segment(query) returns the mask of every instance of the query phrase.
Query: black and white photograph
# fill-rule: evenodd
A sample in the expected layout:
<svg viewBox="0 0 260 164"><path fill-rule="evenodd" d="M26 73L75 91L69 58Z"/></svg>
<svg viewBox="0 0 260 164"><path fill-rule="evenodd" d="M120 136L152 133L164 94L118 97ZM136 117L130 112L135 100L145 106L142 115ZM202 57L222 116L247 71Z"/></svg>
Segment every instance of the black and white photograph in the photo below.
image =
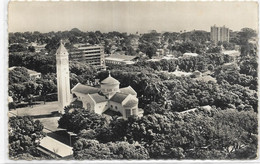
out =
<svg viewBox="0 0 260 164"><path fill-rule="evenodd" d="M258 78L258 56L259 8L258 1L109 1L10 1L7 6L6 57L6 84L1 88L6 88L5 106L6 123L6 155L9 161L39 161L43 160L60 161L89 161L134 160L138 162L146 160L171 160L175 161L216 160L253 162L259 159Z"/></svg>

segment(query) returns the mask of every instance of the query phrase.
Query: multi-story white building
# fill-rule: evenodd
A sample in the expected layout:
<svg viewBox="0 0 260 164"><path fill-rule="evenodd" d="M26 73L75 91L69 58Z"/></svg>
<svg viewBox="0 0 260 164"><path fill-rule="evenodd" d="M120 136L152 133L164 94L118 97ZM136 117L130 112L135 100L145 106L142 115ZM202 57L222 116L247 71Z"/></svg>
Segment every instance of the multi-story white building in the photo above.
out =
<svg viewBox="0 0 260 164"><path fill-rule="evenodd" d="M83 61L87 63L88 64L102 68L106 67L105 66L105 58L103 46L96 45L78 44L74 44L75 50L71 51L70 54L70 59L72 60L79 61Z"/></svg>
<svg viewBox="0 0 260 164"><path fill-rule="evenodd" d="M229 28L224 27L226 26L220 27L218 27L215 25L211 27L210 38L211 36L211 41L215 43L216 45L220 40L220 42L224 42L225 41L229 42L229 36L230 38L229 33L230 32Z"/></svg>

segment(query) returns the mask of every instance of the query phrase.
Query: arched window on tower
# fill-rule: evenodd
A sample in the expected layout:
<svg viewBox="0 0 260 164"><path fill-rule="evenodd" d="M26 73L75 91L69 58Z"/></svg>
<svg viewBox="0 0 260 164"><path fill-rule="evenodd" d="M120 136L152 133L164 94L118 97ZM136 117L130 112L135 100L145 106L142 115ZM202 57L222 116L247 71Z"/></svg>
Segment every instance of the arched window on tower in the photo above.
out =
<svg viewBox="0 0 260 164"><path fill-rule="evenodd" d="M89 103L87 103L87 109L90 110L91 110L91 104Z"/></svg>

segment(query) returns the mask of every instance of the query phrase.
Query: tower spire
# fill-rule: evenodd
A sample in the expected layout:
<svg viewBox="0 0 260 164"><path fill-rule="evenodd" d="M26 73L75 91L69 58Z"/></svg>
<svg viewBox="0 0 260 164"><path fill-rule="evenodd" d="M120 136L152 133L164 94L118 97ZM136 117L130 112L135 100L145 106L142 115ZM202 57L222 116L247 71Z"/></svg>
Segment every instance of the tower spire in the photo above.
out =
<svg viewBox="0 0 260 164"><path fill-rule="evenodd" d="M62 38L60 41L60 44L58 50L57 48L56 55L60 55L58 56L63 55L68 55L68 51L67 50L62 42Z"/></svg>

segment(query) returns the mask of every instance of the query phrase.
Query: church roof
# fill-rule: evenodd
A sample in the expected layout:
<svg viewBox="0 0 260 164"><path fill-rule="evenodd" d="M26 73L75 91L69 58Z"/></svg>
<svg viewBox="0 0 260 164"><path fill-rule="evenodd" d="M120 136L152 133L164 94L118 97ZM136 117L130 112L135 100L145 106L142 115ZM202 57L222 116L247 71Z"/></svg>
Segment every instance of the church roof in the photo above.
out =
<svg viewBox="0 0 260 164"><path fill-rule="evenodd" d="M128 94L118 93L114 94L114 96L109 100L112 101L119 103L122 103L124 99L128 96Z"/></svg>
<svg viewBox="0 0 260 164"><path fill-rule="evenodd" d="M133 99L129 99L131 100L127 101L127 103L122 106L131 108L137 105L139 103L135 100Z"/></svg>
<svg viewBox="0 0 260 164"><path fill-rule="evenodd" d="M114 78L110 76L110 72L109 75L106 79L105 78L102 82L101 80L101 84L120 84L120 82Z"/></svg>
<svg viewBox="0 0 260 164"><path fill-rule="evenodd" d="M68 55L68 51L67 50L64 46L62 42L63 41L60 41L60 45L56 52L56 55Z"/></svg>
<svg viewBox="0 0 260 164"><path fill-rule="evenodd" d="M89 86L83 85L79 83L70 91L86 94L91 94L98 93L100 90L101 89Z"/></svg>
<svg viewBox="0 0 260 164"><path fill-rule="evenodd" d="M130 86L122 88L120 88L120 92L126 94L137 95L137 94L134 89Z"/></svg>
<svg viewBox="0 0 260 164"><path fill-rule="evenodd" d="M90 95L95 102L98 103L107 101L106 97L101 95L97 93L93 93L95 94L90 94Z"/></svg>

